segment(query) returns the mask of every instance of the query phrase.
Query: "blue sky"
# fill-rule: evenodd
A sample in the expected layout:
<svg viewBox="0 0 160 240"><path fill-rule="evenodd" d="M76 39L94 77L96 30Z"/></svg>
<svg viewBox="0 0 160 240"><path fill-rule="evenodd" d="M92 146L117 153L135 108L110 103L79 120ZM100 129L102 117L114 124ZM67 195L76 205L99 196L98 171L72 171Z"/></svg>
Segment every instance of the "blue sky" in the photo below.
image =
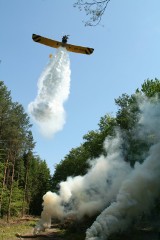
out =
<svg viewBox="0 0 160 240"><path fill-rule="evenodd" d="M32 33L59 40L65 34L70 34L69 43L74 44L92 47L96 50L91 56L69 53L71 65L71 82L70 95L64 106L67 115L66 122L62 131L58 132L52 139L47 139L42 136L34 122L32 130L36 145L35 152L43 159L45 159L52 173L54 172L54 165L62 160L67 153L73 148L79 146L83 141L83 135L90 130L96 130L101 117L108 113L114 114L118 110L113 100L124 93L132 94L147 78L160 78L160 20L159 16L160 4L160 0L140 0L136 1L120 0L111 0L102 19L102 26L92 27L85 27L82 21L87 19L85 13L73 8L73 0L68 1L62 0L0 0L0 57L1 61L0 68L0 80L2 80L11 92L13 100L21 103L26 111L29 103L34 100L37 94L37 82L41 73L48 62L48 57L50 53L54 54L56 50L36 43L32 41Z"/></svg>

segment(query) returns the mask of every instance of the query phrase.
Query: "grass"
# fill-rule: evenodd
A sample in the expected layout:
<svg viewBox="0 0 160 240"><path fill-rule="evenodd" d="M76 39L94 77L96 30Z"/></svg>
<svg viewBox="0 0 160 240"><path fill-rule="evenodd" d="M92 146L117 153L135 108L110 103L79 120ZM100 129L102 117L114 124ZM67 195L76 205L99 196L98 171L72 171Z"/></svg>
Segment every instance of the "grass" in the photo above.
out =
<svg viewBox="0 0 160 240"><path fill-rule="evenodd" d="M31 219L13 219L8 223L4 220L1 219L0 222L0 240L17 240L16 236L14 235L17 233L21 234L28 233L32 233L33 229L34 225L35 226L37 219L33 219L33 218Z"/></svg>

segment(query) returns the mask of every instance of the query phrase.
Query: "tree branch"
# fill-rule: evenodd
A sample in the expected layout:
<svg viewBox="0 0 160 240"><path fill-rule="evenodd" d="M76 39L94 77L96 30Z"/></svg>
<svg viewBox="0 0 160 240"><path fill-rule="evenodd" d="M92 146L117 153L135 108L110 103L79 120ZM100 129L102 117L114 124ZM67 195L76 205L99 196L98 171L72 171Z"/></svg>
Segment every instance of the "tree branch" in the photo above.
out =
<svg viewBox="0 0 160 240"><path fill-rule="evenodd" d="M85 21L85 26L94 26L98 25L101 21L103 15L110 0L97 1L95 0L89 1L81 0L77 0L77 1L74 5L74 7L79 7L77 8L81 11L83 10L85 11L87 16L90 16L88 21L87 19L86 23Z"/></svg>

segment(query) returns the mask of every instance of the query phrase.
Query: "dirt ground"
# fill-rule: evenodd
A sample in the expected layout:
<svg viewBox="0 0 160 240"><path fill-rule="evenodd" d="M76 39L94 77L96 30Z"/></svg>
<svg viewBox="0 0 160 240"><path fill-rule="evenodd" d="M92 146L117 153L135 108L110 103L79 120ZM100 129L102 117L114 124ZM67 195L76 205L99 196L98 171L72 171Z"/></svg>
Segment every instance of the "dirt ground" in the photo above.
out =
<svg viewBox="0 0 160 240"><path fill-rule="evenodd" d="M62 223L58 222L56 223L52 223L51 229L46 229L45 232L42 232L36 235L33 235L33 232L36 221L35 219L30 219L25 221L21 222L21 220L15 221L8 226L6 223L0 223L0 233L2 230L7 233L10 229L10 228L14 226L14 231L11 232L10 237L0 236L0 240L19 240L17 239L26 240L45 240L49 239L56 240L85 240L85 232L88 227L92 224L93 220L87 219L82 222L73 221L73 219ZM154 218L152 217L148 220L144 220L144 219L133 226L130 227L126 232L122 233L116 233L107 238L107 240L160 240L160 216ZM15 236L17 232L20 232L19 235ZM27 223L27 228L25 227ZM2 229L2 225L4 225L3 227Z"/></svg>
<svg viewBox="0 0 160 240"><path fill-rule="evenodd" d="M34 239L37 240L44 240L49 239L58 240L62 240L63 238L59 236L60 234L60 230L56 228L53 228L45 230L45 232L37 234L38 235L33 235L33 231L23 235L17 236L17 240L19 239L34 240Z"/></svg>
<svg viewBox="0 0 160 240"><path fill-rule="evenodd" d="M107 239L109 240L159 240L160 238L160 233L157 232L150 229L144 229L142 230L138 230L133 232L122 234L117 234L112 236ZM51 231L50 233L49 231L44 234L40 234L36 236L28 237L27 236L20 239L34 240L32 239L43 240L51 239L54 240L65 240L70 238L67 237L59 236L59 234L58 234L52 230ZM75 240L79 239L78 238L78 234L77 237L75 234L75 236L69 239ZM85 239L84 237L83 240Z"/></svg>
<svg viewBox="0 0 160 240"><path fill-rule="evenodd" d="M159 230L160 228L156 228L151 226L138 228L131 229L133 230L127 229L129 230L124 233L114 234L108 238L106 239L111 240L160 240L160 232ZM34 240L32 239L43 240L51 239L54 240L85 240L85 234L81 235L80 234L76 232L71 235L65 234L63 235L61 231L57 228L56 228L52 227L54 228L48 229L44 232L46 233L42 233L35 236L30 237L28 236L24 236L20 239Z"/></svg>
<svg viewBox="0 0 160 240"><path fill-rule="evenodd" d="M84 236L85 230L83 233L77 232L77 227L74 228L74 225L69 231L67 230L68 224L64 223L58 223L52 224L51 228L50 229L46 229L45 232L41 232L35 235L33 235L33 232L34 228L32 229L33 230L24 234L19 235L19 237L17 234L17 240L19 239L34 240L45 240L49 239L56 240L84 240L85 238L85 234ZM76 226L78 225L76 224L75 224Z"/></svg>

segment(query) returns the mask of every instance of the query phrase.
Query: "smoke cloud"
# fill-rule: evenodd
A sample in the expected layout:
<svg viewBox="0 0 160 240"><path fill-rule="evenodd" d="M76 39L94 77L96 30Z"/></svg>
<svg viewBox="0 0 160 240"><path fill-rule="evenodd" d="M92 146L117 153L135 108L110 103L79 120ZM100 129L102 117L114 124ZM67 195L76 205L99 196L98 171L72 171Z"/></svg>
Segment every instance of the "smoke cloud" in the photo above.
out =
<svg viewBox="0 0 160 240"><path fill-rule="evenodd" d="M142 164L137 163L132 171L128 177L122 183L118 193L116 199L110 206L103 210L91 227L87 230L86 235L86 239L94 240L101 239L107 239L108 236L115 232L122 231L126 229L129 225L133 219L142 214L145 214L149 212L153 204L155 199L160 192L159 184L160 174L160 127L159 123L160 117L160 101L149 102L146 98L140 106L141 111L141 115L139 123L141 127L141 136L149 138L154 138L154 144L150 148L148 155Z"/></svg>
<svg viewBox="0 0 160 240"><path fill-rule="evenodd" d="M98 158L90 162L90 168L88 172L85 176L68 177L66 181L60 183L60 187L59 194L48 192L43 196L43 209L40 222L36 225L35 232L40 230L49 225L51 217L55 217L59 219L62 219L71 215L76 216L78 220L85 215L92 216L96 213L100 212L107 206L115 199L122 182L127 177L131 170L131 168L123 159L121 150L123 141L119 133L117 133L117 138L107 138L104 143L104 147L108 153L106 157L102 155Z"/></svg>
<svg viewBox="0 0 160 240"><path fill-rule="evenodd" d="M113 233L124 230L128 227L132 220L142 214L145 214L149 212L156 198L160 192L159 184L160 174L160 126L159 122L160 116L160 102L155 99L150 100L144 99L140 104L140 113L138 126L135 130L136 137L142 139L147 139L151 146L148 152L144 154L145 158L142 164L137 162L133 168L123 159L122 146L126 143L120 131L117 131L116 137L107 137L104 143L104 148L107 152L107 156L102 155L97 159L90 161L90 168L85 176L68 177L66 181L60 183L60 189L58 194L50 192L46 193L43 198L43 209L41 219L35 228L35 232L39 231L44 228L50 226L51 222L51 217L62 219L70 215L74 215L79 219L86 215L91 216L100 213L100 214L90 228L86 231L86 240L105 240Z"/></svg>
<svg viewBox="0 0 160 240"><path fill-rule="evenodd" d="M36 99L28 105L28 112L32 115L33 119L37 124L40 128L40 130L45 137L50 137L62 129L65 123L65 111L63 106L65 101L67 100L70 92L70 63L68 54L65 48L59 47L54 57L50 59L50 61L44 70L38 81L38 93Z"/></svg>

